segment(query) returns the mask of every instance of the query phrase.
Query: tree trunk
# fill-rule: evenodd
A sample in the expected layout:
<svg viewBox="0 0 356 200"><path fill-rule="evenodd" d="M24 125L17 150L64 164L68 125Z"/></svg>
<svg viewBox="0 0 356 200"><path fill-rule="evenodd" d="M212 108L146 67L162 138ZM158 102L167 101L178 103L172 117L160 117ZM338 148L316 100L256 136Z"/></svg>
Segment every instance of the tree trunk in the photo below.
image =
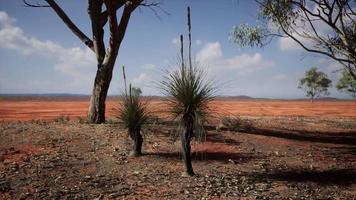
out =
<svg viewBox="0 0 356 200"><path fill-rule="evenodd" d="M131 138L132 138L133 142L132 151L130 152L130 156L138 156L142 155L142 148L143 138L140 132L141 128L139 127L136 128L132 130L129 129L129 133Z"/></svg>
<svg viewBox="0 0 356 200"><path fill-rule="evenodd" d="M88 121L91 123L97 123L97 124L106 122L105 121L105 107L106 109L105 103L109 87L112 77L112 67L107 65L105 66L98 67L94 83L94 86L90 100L90 102L88 114Z"/></svg>
<svg viewBox="0 0 356 200"><path fill-rule="evenodd" d="M181 135L181 139L183 152L183 158L187 175L192 176L196 174L194 173L191 161L191 148L190 143L193 133L191 124L186 127L186 131Z"/></svg>

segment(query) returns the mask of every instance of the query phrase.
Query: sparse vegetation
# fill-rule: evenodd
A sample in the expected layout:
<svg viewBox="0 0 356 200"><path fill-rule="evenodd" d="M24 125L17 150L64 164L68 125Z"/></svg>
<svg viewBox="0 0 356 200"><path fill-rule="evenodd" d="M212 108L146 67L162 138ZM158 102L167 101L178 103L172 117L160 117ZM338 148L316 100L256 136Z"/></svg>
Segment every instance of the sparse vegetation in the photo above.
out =
<svg viewBox="0 0 356 200"><path fill-rule="evenodd" d="M192 137L199 138L204 132L203 124L209 111L208 103L214 99L214 94L215 88L213 82L206 79L203 69L196 64L193 65L191 61L191 56L189 56L189 67L186 66L183 54L183 35L180 36L181 46L181 58L180 63L181 67L171 72L167 72L168 75L164 76L164 79L161 83L161 88L164 94L166 94L170 110L178 124L178 130L181 137L184 163L187 175L194 175L194 173L191 162L191 149L190 144ZM188 6L188 19L189 31L190 29L190 10Z"/></svg>
<svg viewBox="0 0 356 200"><path fill-rule="evenodd" d="M250 120L242 118L243 117L237 116L225 116L221 118L221 123L220 121L221 126L231 131L237 131L248 132L252 130L253 128L253 124Z"/></svg>
<svg viewBox="0 0 356 200"><path fill-rule="evenodd" d="M69 120L70 119L68 115L61 115L54 119L55 122L60 123L67 123Z"/></svg>
<svg viewBox="0 0 356 200"><path fill-rule="evenodd" d="M39 3L32 4L22 0L26 5L32 7L50 7L87 47L88 51L74 47L68 50L67 45L58 45L51 41L42 42L27 34L19 27L10 25L14 20L0 10L0 35L10 36L6 40L16 43L16 47L9 42L0 45L13 50L21 50L24 55L30 55L26 50L37 51L46 45L45 50L60 49L52 54L41 53L49 60L58 58L54 69L79 80L64 85L74 91L82 83L86 83L86 74L81 68L92 62L88 58L87 52L93 51L96 57L97 69L88 114L86 110L89 97L74 94L50 95L44 99L36 94L30 99L14 97L0 101L0 199L203 199L356 199L356 102L348 100L330 99L313 104L301 99L290 100L255 98L247 96L234 96L238 91L221 91L225 96L220 98L215 96L218 91L214 79L210 79L203 65L212 64L212 72L222 65L224 77L229 79L231 70L241 70L241 80L231 82L250 95L256 95L249 90L259 86L271 96L277 95L273 89L281 89L276 85L284 83L288 70L275 75L268 70L279 60L274 60L276 54L269 53L271 60L264 59L258 51L252 58L249 52L234 56L224 53L219 41L212 43L204 37L192 43L201 48L196 57L198 62L192 62L191 8L187 6L188 43L188 54L184 56L185 44L180 34L180 59L177 66L166 70L158 86L165 97L144 97L140 87L145 85L146 77L154 73L155 62L135 54L139 60L136 76L131 79L135 86L126 80L125 66L122 67L124 89L119 97L110 97L106 107L106 99L117 55L132 13L140 6L148 7L159 17L152 7L159 7L160 3L153 0L88 0L88 12L91 24L92 37L87 37L71 20L54 0L43 0L46 5ZM344 66L343 76L335 88L356 98L355 66L356 62L356 14L351 0L255 0L261 8L260 16L270 27L250 27L246 23L234 28L233 41L243 46L264 46L267 38L288 36L308 51L328 56ZM303 89L312 102L322 95L328 95L332 82L325 73L312 66L299 81L298 88ZM30 82L22 80L23 76L16 76L20 79L11 82L16 89L28 82L30 87L40 85L44 87L53 85L44 80ZM332 29L322 33L314 26L324 23ZM250 85L239 84L249 78L259 79ZM266 66L262 75L258 74L259 65ZM155 53L147 42L150 57ZM272 82L272 90L263 83ZM36 75L46 75L50 69ZM117 21L117 14L122 15L121 20ZM125 62L132 63L130 59L124 58ZM108 45L104 45L104 39L108 39ZM140 66L143 59L147 65ZM2 31L1 26L10 28ZM309 10L312 4L316 10ZM278 28L271 33L271 27ZM285 58L282 63L292 60ZM59 77L51 77L56 82ZM140 68L150 70L142 72ZM176 38L171 41L176 45ZM200 175L195 175L195 168ZM105 37L104 32L111 33ZM175 141L180 137L181 143Z"/></svg>
<svg viewBox="0 0 356 200"><path fill-rule="evenodd" d="M311 102L313 102L315 98L318 98L321 94L328 95L328 88L331 87L331 81L324 72L317 71L317 67L312 67L311 69L306 72L304 77L300 79L298 88L300 88L306 91L306 96L311 98Z"/></svg>
<svg viewBox="0 0 356 200"><path fill-rule="evenodd" d="M337 82L336 88L340 91L344 92L348 94L354 99L356 100L356 79L353 78L349 72L350 71L344 70L343 71L342 76L338 83Z"/></svg>
<svg viewBox="0 0 356 200"><path fill-rule="evenodd" d="M127 93L127 88L125 88L125 91L121 98L120 104L118 108L118 119L122 121L127 129L129 135L133 141L133 146L130 155L135 156L140 156L142 153L142 148L143 138L141 134L141 129L143 125L147 122L149 118L149 114L147 108L147 103L141 99L141 88L132 87L130 83ZM126 87L126 80L125 69L123 66L123 70L125 85Z"/></svg>
<svg viewBox="0 0 356 200"><path fill-rule="evenodd" d="M83 124L88 123L88 121L86 117L79 116L78 118L77 116L77 119L78 123Z"/></svg>

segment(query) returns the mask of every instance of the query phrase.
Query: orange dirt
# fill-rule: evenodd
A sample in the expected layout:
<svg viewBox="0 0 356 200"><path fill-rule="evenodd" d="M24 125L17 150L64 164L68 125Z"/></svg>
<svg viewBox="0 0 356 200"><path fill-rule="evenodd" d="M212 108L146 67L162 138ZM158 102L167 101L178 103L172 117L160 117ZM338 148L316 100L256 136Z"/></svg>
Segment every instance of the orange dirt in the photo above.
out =
<svg viewBox="0 0 356 200"><path fill-rule="evenodd" d="M356 117L356 102L348 101L323 101L312 103L308 101L273 100L272 100L217 100L212 103L212 107L216 114L221 115L263 116L301 116L316 117L320 116L325 117ZM10 121L40 119L53 119L62 115L68 116L72 119L79 117L85 117L87 112L88 104L89 104L88 100L63 100L59 101L53 100L22 100L16 101L2 100L0 103L0 120ZM153 100L150 104L150 109L156 111L157 115L166 117L164 101ZM109 100L107 103L107 111L108 118L112 118L116 115L114 109L117 103L113 100Z"/></svg>

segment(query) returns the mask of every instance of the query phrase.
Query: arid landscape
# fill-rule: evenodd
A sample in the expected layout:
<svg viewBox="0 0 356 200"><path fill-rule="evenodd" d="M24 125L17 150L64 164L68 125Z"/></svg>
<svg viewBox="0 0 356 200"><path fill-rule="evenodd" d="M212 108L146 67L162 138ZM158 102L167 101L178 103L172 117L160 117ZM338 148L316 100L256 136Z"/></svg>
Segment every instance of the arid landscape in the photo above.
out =
<svg viewBox="0 0 356 200"><path fill-rule="evenodd" d="M175 126L159 111L157 117L143 128L144 138L143 157L128 157L131 142L122 124L114 118L114 108L117 102L112 98L108 105L109 121L105 124L97 125L85 123L85 115L88 104L85 99L77 100L63 98L59 100L38 99L34 100L30 98L14 101L0 100L1 123L0 160L0 199L354 199L356 192L356 103L352 101L322 101L312 103L308 101L258 100L221 100L213 102L212 106L217 114L210 124L206 124L207 136L201 141L192 141L193 165L197 173L194 177L182 176L183 165L180 145ZM164 108L162 101L153 101L150 105L150 109Z"/></svg>
<svg viewBox="0 0 356 200"><path fill-rule="evenodd" d="M252 0L228 1L206 0L202 1L182 0L99 0L77 1L35 0L16 0L12 1L0 1L0 200L60 200L64 199L97 200L126 199L145 200L175 199L200 200L356 200L356 0Z"/></svg>

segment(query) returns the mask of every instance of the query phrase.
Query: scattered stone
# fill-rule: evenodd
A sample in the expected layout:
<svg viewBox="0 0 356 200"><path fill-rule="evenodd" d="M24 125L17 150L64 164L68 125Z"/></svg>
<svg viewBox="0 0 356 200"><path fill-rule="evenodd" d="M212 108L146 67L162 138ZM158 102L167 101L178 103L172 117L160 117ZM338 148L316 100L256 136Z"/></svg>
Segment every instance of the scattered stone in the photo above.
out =
<svg viewBox="0 0 356 200"><path fill-rule="evenodd" d="M0 184L0 192L5 192L3 193L10 191L11 188L9 183L5 181L1 181Z"/></svg>

